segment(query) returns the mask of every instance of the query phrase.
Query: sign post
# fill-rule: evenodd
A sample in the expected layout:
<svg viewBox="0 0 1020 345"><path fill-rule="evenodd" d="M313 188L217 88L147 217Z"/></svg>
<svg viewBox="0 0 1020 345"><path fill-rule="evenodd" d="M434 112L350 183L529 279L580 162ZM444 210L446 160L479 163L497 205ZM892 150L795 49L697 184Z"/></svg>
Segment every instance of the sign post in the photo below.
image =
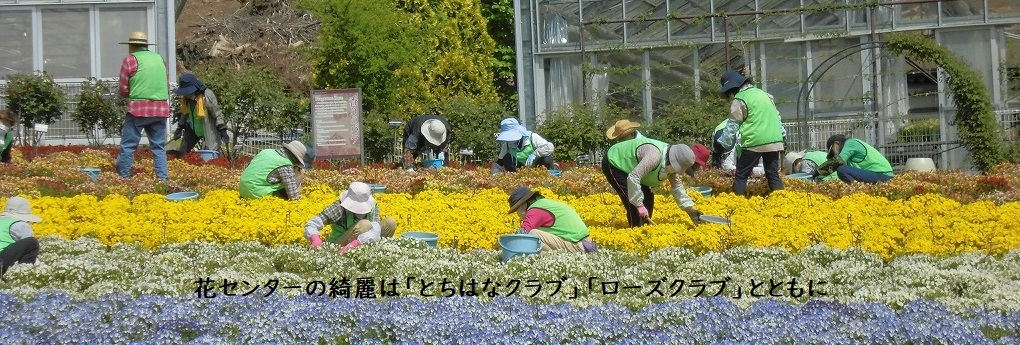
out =
<svg viewBox="0 0 1020 345"><path fill-rule="evenodd" d="M317 159L344 159L359 158L362 165L365 164L361 95L359 89L341 89L337 90L313 90L311 94L311 107L313 143Z"/></svg>

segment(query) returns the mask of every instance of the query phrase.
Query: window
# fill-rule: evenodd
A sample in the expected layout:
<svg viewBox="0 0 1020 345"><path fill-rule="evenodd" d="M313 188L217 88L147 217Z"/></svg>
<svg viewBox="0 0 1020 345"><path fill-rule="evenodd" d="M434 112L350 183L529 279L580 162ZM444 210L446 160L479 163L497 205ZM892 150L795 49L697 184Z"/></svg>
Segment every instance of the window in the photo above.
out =
<svg viewBox="0 0 1020 345"><path fill-rule="evenodd" d="M147 32L147 17L145 8L119 8L115 9L100 9L98 26L99 34L98 38L99 44L99 76L106 78L119 76L119 71L122 60L127 54L127 45L119 44L127 39L132 32L138 31ZM150 43L154 38L150 34Z"/></svg>
<svg viewBox="0 0 1020 345"><path fill-rule="evenodd" d="M32 27L31 12L25 11L0 12L0 79L12 74L29 72L33 70Z"/></svg>
<svg viewBox="0 0 1020 345"><path fill-rule="evenodd" d="M815 69L826 68L833 64L827 71L820 75L815 75L819 78L813 90L813 96L816 112L847 112L858 113L864 110L863 95L863 84L862 67L866 65L870 68L871 62L864 62L861 58L861 53L847 53L844 49L859 44L859 38L843 38L811 42L811 49L812 62ZM825 66L821 66L828 58L833 58Z"/></svg>
<svg viewBox="0 0 1020 345"><path fill-rule="evenodd" d="M788 43L770 42L763 45L764 49L765 80L760 84L765 87L767 91L774 96L777 107L784 120L792 120L797 118L797 101L806 76L803 48L804 43L798 42Z"/></svg>
<svg viewBox="0 0 1020 345"><path fill-rule="evenodd" d="M83 78L91 76L91 44L89 32L89 9L58 9L56 10L42 10L43 69L55 78Z"/></svg>

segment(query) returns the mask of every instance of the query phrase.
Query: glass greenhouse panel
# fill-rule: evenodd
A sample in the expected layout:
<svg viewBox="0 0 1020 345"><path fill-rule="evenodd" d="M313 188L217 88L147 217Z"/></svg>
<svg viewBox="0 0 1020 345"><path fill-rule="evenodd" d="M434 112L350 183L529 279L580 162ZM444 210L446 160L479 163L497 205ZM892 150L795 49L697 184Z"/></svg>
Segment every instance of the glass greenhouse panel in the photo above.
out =
<svg viewBox="0 0 1020 345"><path fill-rule="evenodd" d="M83 78L91 76L91 46L89 10L85 9L42 10L43 58L43 69L55 78Z"/></svg>
<svg viewBox="0 0 1020 345"><path fill-rule="evenodd" d="M663 103L672 103L695 98L695 48L676 48L666 50L652 50L649 54L651 81L651 86L653 101L657 106Z"/></svg>
<svg viewBox="0 0 1020 345"><path fill-rule="evenodd" d="M764 80L755 82L775 97L777 107L785 121L795 120L797 116L797 102L802 86L807 77L806 70L806 59L804 53L804 42L793 42L789 43L777 42L762 43L763 51Z"/></svg>
<svg viewBox="0 0 1020 345"><path fill-rule="evenodd" d="M584 44L586 47L591 46L598 46L619 45L623 44L624 30L625 25L621 22L607 22L610 21L619 21L623 19L623 1L585 0L581 2L582 6L582 14L584 22Z"/></svg>
<svg viewBox="0 0 1020 345"><path fill-rule="evenodd" d="M1014 0L988 0L988 7L989 11L988 16L991 18L1020 18L1020 1Z"/></svg>
<svg viewBox="0 0 1020 345"><path fill-rule="evenodd" d="M801 30L801 15L796 13L785 13L779 14L759 15L759 28L762 36L777 36L792 33L799 33ZM792 9L800 7L800 0L781 0L770 2L768 8L763 8L763 10Z"/></svg>
<svg viewBox="0 0 1020 345"><path fill-rule="evenodd" d="M585 66L585 75L591 80L595 95L588 96L600 100L602 104L612 104L623 108L642 109L642 98L644 87L642 76L643 65L642 60L642 52L637 50L600 52L593 54L592 62ZM598 83L597 80L604 80L604 83Z"/></svg>
<svg viewBox="0 0 1020 345"><path fill-rule="evenodd" d="M983 21L984 15L984 0L956 0L952 1L945 1L940 3L942 10L943 20L947 22L979 21Z"/></svg>
<svg viewBox="0 0 1020 345"><path fill-rule="evenodd" d="M822 10L824 8L829 8L835 6L841 6L846 4L844 0L833 1L831 0L804 0L804 7L812 10L805 13L803 17L804 21L805 30L834 29L845 28L845 23L846 9Z"/></svg>
<svg viewBox="0 0 1020 345"><path fill-rule="evenodd" d="M569 48L572 50L579 48L578 21L578 7L576 1L572 3L554 3L544 4L540 6L539 17L539 27L536 29L540 36L540 45L543 50L562 50Z"/></svg>
<svg viewBox="0 0 1020 345"><path fill-rule="evenodd" d="M637 43L657 43L666 41L668 35L667 20L661 19L648 19L651 18L665 18L667 11L664 0L655 1L639 0L624 0L624 6L626 9L626 18L633 21L625 24L626 39L628 44Z"/></svg>
<svg viewBox="0 0 1020 345"><path fill-rule="evenodd" d="M938 22L938 4L934 3L921 3L917 4L907 4L894 6L898 12L896 19L897 26L935 26Z"/></svg>
<svg viewBox="0 0 1020 345"><path fill-rule="evenodd" d="M715 30L715 40L723 40L727 31L730 40L737 38L752 38L757 36L757 23L756 16L752 15L732 15L727 18L713 18ZM731 1L715 1L715 13L748 12L755 10L755 0L733 0Z"/></svg>
<svg viewBox="0 0 1020 345"><path fill-rule="evenodd" d="M138 8L100 9L98 26L99 30L100 56L100 77L118 77L121 60L127 53L127 47L118 43L124 39L125 33L140 31L147 32L147 22L146 7Z"/></svg>
<svg viewBox="0 0 1020 345"><path fill-rule="evenodd" d="M706 18L691 18L689 19L678 19L670 20L671 41L698 40L706 39L711 37L711 20ZM710 14L712 11L709 1L697 2L699 1L683 1L679 0L675 1L670 0L668 13L674 16L700 16Z"/></svg>
<svg viewBox="0 0 1020 345"><path fill-rule="evenodd" d="M27 11L0 12L0 77L4 77L21 72L34 70L33 65L33 50L32 41L33 33L31 12Z"/></svg>
<svg viewBox="0 0 1020 345"><path fill-rule="evenodd" d="M819 76L818 81L814 87L812 95L815 113L855 113L865 110L863 99L863 79L862 72L865 63L870 65L870 61L862 61L860 53L854 53L835 63L829 69ZM846 48L861 43L858 38L843 38L811 42L812 64L816 70L821 67L825 60L835 56Z"/></svg>

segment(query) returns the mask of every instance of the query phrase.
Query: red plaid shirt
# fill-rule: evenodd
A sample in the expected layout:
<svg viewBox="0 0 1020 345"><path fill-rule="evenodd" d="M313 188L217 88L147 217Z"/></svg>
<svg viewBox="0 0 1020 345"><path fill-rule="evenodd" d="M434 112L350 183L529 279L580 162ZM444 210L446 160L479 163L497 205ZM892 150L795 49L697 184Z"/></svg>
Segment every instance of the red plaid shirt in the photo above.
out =
<svg viewBox="0 0 1020 345"><path fill-rule="evenodd" d="M130 100L128 106L128 112L134 116L139 117L170 117L170 106L168 101L146 100ZM119 94L123 97L129 97L130 91L130 77L134 75L138 69L137 59L130 54L123 59L120 72L119 87ZM168 91L169 89L169 80L168 82Z"/></svg>

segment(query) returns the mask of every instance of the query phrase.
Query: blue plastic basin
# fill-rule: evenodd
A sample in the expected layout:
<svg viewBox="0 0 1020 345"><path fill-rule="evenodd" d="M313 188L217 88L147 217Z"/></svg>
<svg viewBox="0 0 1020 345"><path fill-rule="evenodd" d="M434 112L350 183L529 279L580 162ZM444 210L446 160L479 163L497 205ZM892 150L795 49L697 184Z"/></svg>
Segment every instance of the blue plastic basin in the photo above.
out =
<svg viewBox="0 0 1020 345"><path fill-rule="evenodd" d="M548 170L548 172L552 175L556 177L561 177L562 173L562 171L560 170Z"/></svg>
<svg viewBox="0 0 1020 345"><path fill-rule="evenodd" d="M402 233L402 238L408 238L415 239L423 241L430 247L436 247L438 240L438 235L428 232L412 231Z"/></svg>
<svg viewBox="0 0 1020 345"><path fill-rule="evenodd" d="M99 177L100 171L100 169L96 168L79 168L79 170L85 172L90 178L92 182L97 182Z"/></svg>
<svg viewBox="0 0 1020 345"><path fill-rule="evenodd" d="M377 184L369 184L370 187L373 193L383 193L387 190L385 185Z"/></svg>
<svg viewBox="0 0 1020 345"><path fill-rule="evenodd" d="M186 200L197 199L199 195L197 192L178 192L176 193L168 194L165 198L170 201L181 201Z"/></svg>
<svg viewBox="0 0 1020 345"><path fill-rule="evenodd" d="M443 160L439 159L432 159L428 160L424 160L423 165L426 167L431 167L437 169L441 168L443 165Z"/></svg>
<svg viewBox="0 0 1020 345"><path fill-rule="evenodd" d="M518 256L534 255L541 252L541 242L538 236L527 234L509 234L507 235L501 235L498 240L500 246L502 250L502 258L503 262L507 262L512 258Z"/></svg>
<svg viewBox="0 0 1020 345"><path fill-rule="evenodd" d="M713 189L711 187L701 186L692 187L692 189L694 189L698 192L704 197L711 197Z"/></svg>
<svg viewBox="0 0 1020 345"><path fill-rule="evenodd" d="M786 175L787 178L794 179L799 179L810 180L812 179L812 175L808 173L796 173L792 174Z"/></svg>
<svg viewBox="0 0 1020 345"><path fill-rule="evenodd" d="M219 152L214 150L197 150L197 152L204 161L209 161L218 157L219 156Z"/></svg>

